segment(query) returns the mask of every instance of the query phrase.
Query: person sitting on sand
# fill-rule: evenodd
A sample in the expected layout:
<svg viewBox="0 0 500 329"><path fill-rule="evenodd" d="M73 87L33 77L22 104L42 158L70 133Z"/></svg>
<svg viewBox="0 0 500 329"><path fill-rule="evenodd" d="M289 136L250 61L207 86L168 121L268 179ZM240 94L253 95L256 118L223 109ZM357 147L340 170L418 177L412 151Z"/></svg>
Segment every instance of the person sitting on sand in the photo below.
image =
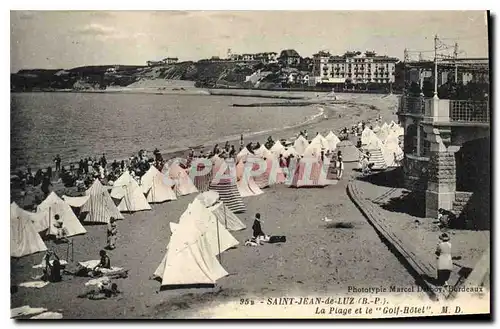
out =
<svg viewBox="0 0 500 329"><path fill-rule="evenodd" d="M99 264L95 266L92 270L92 271L96 273L100 273L99 269L111 269L110 259L105 250L101 250L99 253L100 255L100 260Z"/></svg>

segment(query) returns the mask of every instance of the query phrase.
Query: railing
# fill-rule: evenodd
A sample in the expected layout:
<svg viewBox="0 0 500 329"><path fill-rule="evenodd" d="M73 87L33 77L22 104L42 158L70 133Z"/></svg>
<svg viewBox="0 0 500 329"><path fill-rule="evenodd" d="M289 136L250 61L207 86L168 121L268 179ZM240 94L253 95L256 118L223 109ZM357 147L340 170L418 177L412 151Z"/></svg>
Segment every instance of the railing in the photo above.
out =
<svg viewBox="0 0 500 329"><path fill-rule="evenodd" d="M490 123L489 102L487 101L457 100L456 100L450 100L450 121L457 122L462 122L473 123L471 122Z"/></svg>
<svg viewBox="0 0 500 329"><path fill-rule="evenodd" d="M424 98L422 97L403 96L401 99L401 112L406 113L419 114L423 115L425 110Z"/></svg>

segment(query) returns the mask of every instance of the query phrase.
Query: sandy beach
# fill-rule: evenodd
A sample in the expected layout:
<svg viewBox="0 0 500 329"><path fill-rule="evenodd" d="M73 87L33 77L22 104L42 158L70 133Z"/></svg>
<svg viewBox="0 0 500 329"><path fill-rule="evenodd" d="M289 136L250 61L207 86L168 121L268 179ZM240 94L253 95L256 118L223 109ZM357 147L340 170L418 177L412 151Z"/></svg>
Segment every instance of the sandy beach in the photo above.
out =
<svg viewBox="0 0 500 329"><path fill-rule="evenodd" d="M346 195L346 185L354 165L346 165L346 176L336 185L318 189L292 189L282 185L266 188L263 195L245 198L247 212L237 216L247 225L247 229L233 234L240 243L237 248L222 253L222 264L231 275L219 280L217 289L158 291L161 283L149 279L164 255L170 234L169 222L176 221L195 195L181 197L176 201L152 206L153 210L125 215L125 219L118 222L119 237L117 249L110 252L112 264L129 269L129 278L116 280L123 293L118 299L95 301L76 297L87 289L84 285L88 278L65 276L63 282L49 285L40 289L22 288L11 297L13 307L27 305L61 311L65 318L155 318L194 317L198 308L248 296L276 295L280 296L294 294L307 296L316 293L347 293L347 286L380 285L412 285L415 281L383 243ZM381 115L386 120L394 119L393 110L395 96L367 96L362 101L373 106L372 111L367 111L364 105L347 107L341 109L328 108L326 112L328 117L303 127L283 131L279 136L285 138L305 128L312 134L317 131L337 130L344 126ZM83 261L98 258L98 252L106 244L106 226L85 226L89 233L74 238L74 261ZM282 244L266 245L256 248L243 246L244 241L250 237L252 219L256 212L260 212L265 220L264 229L269 234L287 236L287 242ZM11 261L11 284L15 285L29 280L40 272L30 267L41 262L42 254L37 254ZM349 222L354 228L328 228L320 219L326 216L333 218L335 222ZM65 259L66 245L54 245L50 241L47 246L53 248Z"/></svg>

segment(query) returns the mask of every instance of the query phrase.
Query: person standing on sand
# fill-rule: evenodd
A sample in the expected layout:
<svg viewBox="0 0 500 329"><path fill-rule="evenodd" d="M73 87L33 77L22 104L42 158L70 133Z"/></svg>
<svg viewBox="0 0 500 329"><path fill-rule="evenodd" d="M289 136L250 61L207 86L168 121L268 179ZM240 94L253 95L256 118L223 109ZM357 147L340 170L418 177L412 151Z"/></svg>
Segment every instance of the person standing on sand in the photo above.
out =
<svg viewBox="0 0 500 329"><path fill-rule="evenodd" d="M437 274L437 280L439 285L444 286L449 286L448 281L450 277L453 266L451 251L451 244L449 241L450 239L447 233L442 233L439 237L440 242L438 244L435 253L438 259Z"/></svg>
<svg viewBox="0 0 500 329"><path fill-rule="evenodd" d="M44 197L47 197L50 192L49 186L53 186L52 185L49 175L48 177L48 174L45 174L43 177L42 182L41 189L44 194Z"/></svg>
<svg viewBox="0 0 500 329"><path fill-rule="evenodd" d="M234 158L236 155L236 149L235 151L234 145L231 145L230 151L229 152L229 156L230 158Z"/></svg>
<svg viewBox="0 0 500 329"><path fill-rule="evenodd" d="M261 218L260 213L256 213L254 221L252 228L253 232L253 238L257 239L257 238L265 236L265 234L262 229L261 222Z"/></svg>
<svg viewBox="0 0 500 329"><path fill-rule="evenodd" d="M55 167L55 171L60 171L61 167L60 168L61 164L61 159L59 154L58 153L54 159Z"/></svg>
<svg viewBox="0 0 500 329"><path fill-rule="evenodd" d="M116 242L118 230L117 229L116 221L114 217L110 217L110 223L108 224L107 235L107 245L108 249L112 250L116 248Z"/></svg>

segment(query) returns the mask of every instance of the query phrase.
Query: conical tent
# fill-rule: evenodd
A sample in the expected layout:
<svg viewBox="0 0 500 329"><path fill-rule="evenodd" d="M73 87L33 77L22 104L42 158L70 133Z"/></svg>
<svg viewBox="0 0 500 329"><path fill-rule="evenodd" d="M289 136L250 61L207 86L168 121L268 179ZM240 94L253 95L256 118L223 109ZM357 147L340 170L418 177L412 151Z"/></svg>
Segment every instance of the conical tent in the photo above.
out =
<svg viewBox="0 0 500 329"><path fill-rule="evenodd" d="M189 204L187 209L181 216L179 220L180 226L186 222L194 222L199 231L204 233L207 237L207 241L211 244L213 250L218 251L213 255L215 256L219 254L219 248L221 253L229 249L238 245L239 243L224 226L224 224L221 224L213 213L207 209L201 201L195 198L191 204Z"/></svg>
<svg viewBox="0 0 500 329"><path fill-rule="evenodd" d="M210 183L212 179L212 164L207 162L207 163L203 162L207 159L194 159L191 164L191 166L188 171L188 175L193 178L192 181L196 188L200 192L205 192L209 190Z"/></svg>
<svg viewBox="0 0 500 329"><path fill-rule="evenodd" d="M353 145L351 141L347 140L344 140L337 144L337 150L341 152L343 162L355 162L359 161L360 155L360 153L358 149Z"/></svg>
<svg viewBox="0 0 500 329"><path fill-rule="evenodd" d="M277 158L271 158L265 160L267 165L266 168L266 176L268 177L269 185L271 186L276 184L280 184L284 183L286 179L283 170L280 166L279 161Z"/></svg>
<svg viewBox="0 0 500 329"><path fill-rule="evenodd" d="M245 224L241 222L239 218L232 211L226 207L222 201L221 202L219 196L216 192L210 191L209 192L201 193L196 197L208 210L214 214L221 224L224 225L227 230L232 231L237 231L242 230L246 228Z"/></svg>
<svg viewBox="0 0 500 329"><path fill-rule="evenodd" d="M151 166L149 170L141 177L141 185L143 193L146 194L146 198L149 203L158 203L177 199L175 192L171 188L168 183L169 179L164 175L155 167Z"/></svg>
<svg viewBox="0 0 500 329"><path fill-rule="evenodd" d="M279 140L274 143L270 150L273 154L278 155L282 154L285 150L285 148Z"/></svg>
<svg viewBox="0 0 500 329"><path fill-rule="evenodd" d="M269 158L274 156L272 152L271 152L263 145L262 145L256 150L254 150L255 155L262 158Z"/></svg>
<svg viewBox="0 0 500 329"><path fill-rule="evenodd" d="M17 258L36 253L46 251L47 247L31 222L28 212L20 208L16 203L12 203L10 210L10 256Z"/></svg>
<svg viewBox="0 0 500 329"><path fill-rule="evenodd" d="M269 173L267 170L267 159L265 160L261 158L257 157L248 157L246 164L245 163L246 168L251 168L249 172L254 181L256 186L260 189L268 187L270 184L270 180ZM251 184L251 182L248 183Z"/></svg>
<svg viewBox="0 0 500 329"><path fill-rule="evenodd" d="M126 171L113 183L113 188L111 192L111 197L120 200L117 208L122 212L133 212L152 209L143 193L142 189L128 171Z"/></svg>
<svg viewBox="0 0 500 329"><path fill-rule="evenodd" d="M48 196L37 208L37 213L43 214L47 219L43 222L47 222L48 235L57 235L57 228L53 225L55 222L54 216L57 214L61 218L58 220L62 221L68 237L83 234L87 232L78 219L69 205L54 192L51 192Z"/></svg>
<svg viewBox="0 0 500 329"><path fill-rule="evenodd" d="M239 161L246 158L249 155L253 155L245 146L236 156L236 161Z"/></svg>
<svg viewBox="0 0 500 329"><path fill-rule="evenodd" d="M263 193L263 191L256 185L254 180L250 173L245 170L246 169L244 164L241 160L236 166L237 183L237 187L239 192L242 197L255 196Z"/></svg>
<svg viewBox="0 0 500 329"><path fill-rule="evenodd" d="M99 223L106 224L110 222L110 218L120 219L124 218L116 206L106 188L102 185L98 179L96 179L90 188L85 192L86 196L82 197L73 197L63 196L64 201L73 207L79 207L81 208L80 212L85 215L83 222L88 223Z"/></svg>
<svg viewBox="0 0 500 329"><path fill-rule="evenodd" d="M208 208L208 210L214 214L220 223L220 224L225 226L228 231L234 231L245 230L246 226L232 211L223 204L223 202L220 202Z"/></svg>
<svg viewBox="0 0 500 329"><path fill-rule="evenodd" d="M330 184L327 180L327 173L324 167L322 162L316 159L306 158L301 158L296 165L290 186L291 187L323 187Z"/></svg>
<svg viewBox="0 0 500 329"><path fill-rule="evenodd" d="M296 156L300 155L299 154L295 149L293 146L289 146L283 153L283 157L287 157L291 155Z"/></svg>
<svg viewBox="0 0 500 329"><path fill-rule="evenodd" d="M319 133L312 139L310 144L318 144L322 149L327 150L329 147L328 140Z"/></svg>
<svg viewBox="0 0 500 329"><path fill-rule="evenodd" d="M162 260L154 275L161 280L161 289L172 289L202 287L214 287L217 280L228 274L220 264L215 255L218 251L212 245L208 240L206 232L200 232L193 221L186 221L182 224L176 225L173 231L168 245L166 254Z"/></svg>
<svg viewBox="0 0 500 329"><path fill-rule="evenodd" d="M330 151L336 150L337 144L341 142L339 138L331 131L330 131L328 135L325 137L328 142L329 147Z"/></svg>
<svg viewBox="0 0 500 329"><path fill-rule="evenodd" d="M404 155L402 150L399 145L399 137L396 132L392 132L388 137L382 147L382 152L385 162L388 167L393 167L398 165L399 161L401 161Z"/></svg>
<svg viewBox="0 0 500 329"><path fill-rule="evenodd" d="M245 212L246 208L243 202L242 197L239 192L237 186L236 177L236 173L232 172L231 168L226 161L222 160L214 164L212 171L212 180L210 186L210 190L218 193L221 199L227 206L230 209L235 213Z"/></svg>
<svg viewBox="0 0 500 329"><path fill-rule="evenodd" d="M175 190L178 195L186 195L199 192L196 187L186 171L182 168L180 166L177 162L173 161L170 165L167 170L169 178L173 180L175 186Z"/></svg>
<svg viewBox="0 0 500 329"><path fill-rule="evenodd" d="M309 143L301 134L295 141L293 146L296 152L301 155L303 154L306 148L309 144Z"/></svg>
<svg viewBox="0 0 500 329"><path fill-rule="evenodd" d="M362 146L371 145L380 141L379 139L371 129L367 127L364 127L366 128L362 131L361 138L361 142Z"/></svg>
<svg viewBox="0 0 500 329"><path fill-rule="evenodd" d="M33 212L22 209L17 204L13 203L16 206L13 208L11 204L11 212L14 208L16 211L16 214L24 219L29 221L32 225L36 232L44 234L41 235L45 235L47 230L49 226L49 218L44 213L38 212Z"/></svg>
<svg viewBox="0 0 500 329"><path fill-rule="evenodd" d="M319 141L312 141L311 144L308 145L303 153L303 156L306 157L310 157L319 158L321 155L321 150L326 151L326 150Z"/></svg>

